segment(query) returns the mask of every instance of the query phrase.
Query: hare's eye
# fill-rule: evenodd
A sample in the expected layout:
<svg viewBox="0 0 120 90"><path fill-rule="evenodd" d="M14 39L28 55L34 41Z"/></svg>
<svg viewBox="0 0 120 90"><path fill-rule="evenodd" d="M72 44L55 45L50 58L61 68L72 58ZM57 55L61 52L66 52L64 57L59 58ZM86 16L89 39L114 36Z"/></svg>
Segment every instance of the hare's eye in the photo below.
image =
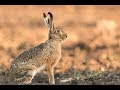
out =
<svg viewBox="0 0 120 90"><path fill-rule="evenodd" d="M58 29L57 32L60 32Z"/></svg>

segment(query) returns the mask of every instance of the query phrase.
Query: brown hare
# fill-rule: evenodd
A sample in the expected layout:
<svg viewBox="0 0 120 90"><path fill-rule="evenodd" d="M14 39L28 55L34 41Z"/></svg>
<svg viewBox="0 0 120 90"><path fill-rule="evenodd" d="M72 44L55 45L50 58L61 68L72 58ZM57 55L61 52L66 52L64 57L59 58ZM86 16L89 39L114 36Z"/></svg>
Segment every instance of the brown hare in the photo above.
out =
<svg viewBox="0 0 120 90"><path fill-rule="evenodd" d="M32 80L35 75L42 70L46 69L48 73L49 81L50 84L55 84L54 75L54 68L60 59L61 57L61 47L62 41L63 41L67 38L67 34L63 31L59 29L54 27L53 18L53 16L49 11L48 14L43 13L44 21L49 30L49 34L48 39L46 42L39 44L39 45L29 49L30 50L25 51L12 61L11 64L9 71L9 77L10 81L14 81L20 83L20 84L24 83L22 84L27 84L31 83Z"/></svg>

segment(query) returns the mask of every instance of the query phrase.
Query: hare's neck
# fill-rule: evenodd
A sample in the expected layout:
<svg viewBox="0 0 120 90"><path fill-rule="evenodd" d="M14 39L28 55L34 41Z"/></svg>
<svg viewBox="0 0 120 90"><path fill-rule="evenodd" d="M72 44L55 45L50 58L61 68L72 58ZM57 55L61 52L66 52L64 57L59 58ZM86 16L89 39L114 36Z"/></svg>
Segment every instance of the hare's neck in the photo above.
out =
<svg viewBox="0 0 120 90"><path fill-rule="evenodd" d="M47 44L49 47L49 49L52 55L54 54L58 56L60 59L61 55L61 43L57 41L53 40L54 41L49 40L48 39Z"/></svg>
<svg viewBox="0 0 120 90"><path fill-rule="evenodd" d="M47 41L50 45L51 46L55 48L61 48L61 42L53 40L49 40Z"/></svg>
<svg viewBox="0 0 120 90"><path fill-rule="evenodd" d="M57 45L61 45L61 41L57 40L49 39L47 42Z"/></svg>

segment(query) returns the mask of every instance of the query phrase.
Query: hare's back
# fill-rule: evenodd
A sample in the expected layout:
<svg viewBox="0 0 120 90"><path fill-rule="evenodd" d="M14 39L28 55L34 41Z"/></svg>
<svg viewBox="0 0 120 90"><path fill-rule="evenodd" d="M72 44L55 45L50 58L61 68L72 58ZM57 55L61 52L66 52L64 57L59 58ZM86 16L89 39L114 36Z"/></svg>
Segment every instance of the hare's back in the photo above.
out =
<svg viewBox="0 0 120 90"><path fill-rule="evenodd" d="M29 49L30 50L25 51L22 53L12 61L11 66L15 66L16 65L17 66L22 64L23 62L24 64L32 60L36 59L36 57L38 57L41 53L42 55L42 51L43 52L45 47L44 43L43 43L39 45Z"/></svg>

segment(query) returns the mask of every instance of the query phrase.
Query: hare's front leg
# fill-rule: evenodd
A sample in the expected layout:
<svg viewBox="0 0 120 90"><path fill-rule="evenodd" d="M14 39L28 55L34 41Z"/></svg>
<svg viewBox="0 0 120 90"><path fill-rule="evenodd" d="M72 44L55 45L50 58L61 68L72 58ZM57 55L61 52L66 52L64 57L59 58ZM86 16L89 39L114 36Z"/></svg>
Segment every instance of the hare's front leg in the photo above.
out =
<svg viewBox="0 0 120 90"><path fill-rule="evenodd" d="M50 84L55 84L54 75L54 67L50 65L49 65L47 69L48 73L49 81Z"/></svg>

